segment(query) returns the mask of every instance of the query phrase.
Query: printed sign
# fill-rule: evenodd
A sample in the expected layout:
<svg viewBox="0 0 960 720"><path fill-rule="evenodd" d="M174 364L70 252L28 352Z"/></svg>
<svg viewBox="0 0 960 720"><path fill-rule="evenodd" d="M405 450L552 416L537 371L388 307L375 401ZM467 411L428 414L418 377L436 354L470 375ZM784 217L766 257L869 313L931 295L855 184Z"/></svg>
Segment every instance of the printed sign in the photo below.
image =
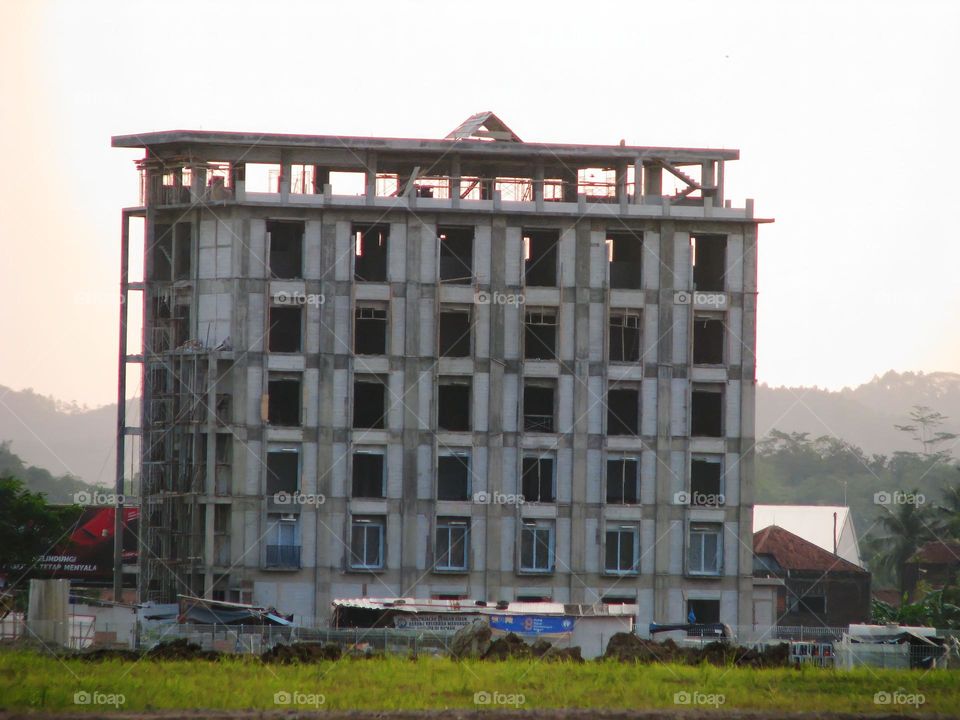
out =
<svg viewBox="0 0 960 720"><path fill-rule="evenodd" d="M431 615L409 614L400 614L393 617L395 629L412 630L445 631L450 630L455 631L470 624L477 616L457 614L435 614Z"/></svg>
<svg viewBox="0 0 960 720"><path fill-rule="evenodd" d="M575 618L566 616L520 615L493 615L490 620L490 628L496 631L511 632L521 635L559 635L572 633L574 629Z"/></svg>

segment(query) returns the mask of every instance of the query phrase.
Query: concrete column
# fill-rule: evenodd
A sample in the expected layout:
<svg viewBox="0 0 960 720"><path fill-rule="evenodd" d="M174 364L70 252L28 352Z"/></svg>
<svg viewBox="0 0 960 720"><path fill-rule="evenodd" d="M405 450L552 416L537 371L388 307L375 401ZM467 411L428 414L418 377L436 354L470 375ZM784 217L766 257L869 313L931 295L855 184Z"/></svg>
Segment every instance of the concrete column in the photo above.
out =
<svg viewBox="0 0 960 720"><path fill-rule="evenodd" d="M588 475L587 460L589 421L589 410L594 401L589 391L590 343L589 331L590 311L591 230L593 225L590 220L580 218L575 227L575 278L576 300L574 308L574 369L573 428L573 459L571 497L569 583L570 601L574 603L588 603L596 601L596 597L588 597L583 578L586 573L586 508ZM568 358L561 357L562 361L570 362Z"/></svg>
<svg viewBox="0 0 960 720"><path fill-rule="evenodd" d="M487 492L503 492L503 385L505 369L504 324L504 304L490 304L489 309L489 325L486 329L477 326L475 332L488 332L490 355L490 372L488 410L488 425ZM484 565L484 597L489 602L501 599L501 585L511 583L500 563L502 542L513 545L513 538L501 538L503 525L502 518L505 512L515 512L510 506L489 503L482 507L486 517ZM506 220L502 215L492 218L491 239L491 292L506 292Z"/></svg>
<svg viewBox="0 0 960 720"><path fill-rule="evenodd" d="M376 153L371 152L367 154L365 185L365 201L367 205L372 205L375 203L376 191L377 160Z"/></svg>
<svg viewBox="0 0 960 720"><path fill-rule="evenodd" d="M674 310L673 300L675 255L674 248L674 222L662 221L659 228L660 243L659 248L660 268L658 310L658 322L659 336L657 346L657 436L655 452L657 456L656 479L655 536L660 539L654 553L654 620L660 622L669 618L668 595L671 578L669 572L671 556L670 540L672 523L679 521L682 529L682 516L676 518L671 496L672 466L671 448L672 444L671 425L673 364L672 358Z"/></svg>
<svg viewBox="0 0 960 720"><path fill-rule="evenodd" d="M644 195L660 197L663 193L662 168L658 165L649 165L644 168L643 188L644 186Z"/></svg>
<svg viewBox="0 0 960 720"><path fill-rule="evenodd" d="M451 201L451 206L455 208L460 206L461 182L461 173L460 160L459 156L454 156L451 161L450 167L449 184L449 193Z"/></svg>

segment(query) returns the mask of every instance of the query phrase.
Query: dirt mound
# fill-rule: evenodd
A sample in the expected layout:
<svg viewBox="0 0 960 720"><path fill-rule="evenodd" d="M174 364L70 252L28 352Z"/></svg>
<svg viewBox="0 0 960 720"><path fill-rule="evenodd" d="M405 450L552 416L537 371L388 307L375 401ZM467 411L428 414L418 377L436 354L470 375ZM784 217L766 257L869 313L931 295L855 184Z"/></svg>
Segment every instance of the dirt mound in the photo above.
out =
<svg viewBox="0 0 960 720"><path fill-rule="evenodd" d="M481 658L485 660L504 660L510 658L529 658L533 656L531 647L524 642L520 637L513 633L509 633L505 636L494 640L490 645L488 650Z"/></svg>
<svg viewBox="0 0 960 720"><path fill-rule="evenodd" d="M657 643L653 641L642 639L632 633L621 632L614 634L608 642L603 658L616 660L622 662L675 662L682 653L680 648L672 641L668 639L665 643Z"/></svg>
<svg viewBox="0 0 960 720"><path fill-rule="evenodd" d="M543 661L560 662L567 662L584 663L580 646L571 646L573 647L561 648L552 647L542 655Z"/></svg>
<svg viewBox="0 0 960 720"><path fill-rule="evenodd" d="M261 654L261 660L265 663L291 664L296 663L311 663L330 660L339 660L342 654L341 648L334 643L301 643L285 644L281 643Z"/></svg>
<svg viewBox="0 0 960 720"><path fill-rule="evenodd" d="M540 657L552 649L552 644L544 639L537 639L531 646L531 652L534 657Z"/></svg>
<svg viewBox="0 0 960 720"><path fill-rule="evenodd" d="M146 653L147 659L160 660L218 660L221 656L219 652L203 650L201 646L182 638L158 644Z"/></svg>
<svg viewBox="0 0 960 720"><path fill-rule="evenodd" d="M135 661L140 659L141 655L134 651L125 649L105 648L100 648L87 652L79 653L76 657L82 660L94 662L113 660L130 661Z"/></svg>
<svg viewBox="0 0 960 720"><path fill-rule="evenodd" d="M699 647L693 646L679 646L670 638L661 643L643 639L631 633L618 633L611 637L603 657L624 662L668 662L695 665L705 663L721 666L733 665L755 667L786 667L789 663L789 646L784 643L759 650L716 641Z"/></svg>

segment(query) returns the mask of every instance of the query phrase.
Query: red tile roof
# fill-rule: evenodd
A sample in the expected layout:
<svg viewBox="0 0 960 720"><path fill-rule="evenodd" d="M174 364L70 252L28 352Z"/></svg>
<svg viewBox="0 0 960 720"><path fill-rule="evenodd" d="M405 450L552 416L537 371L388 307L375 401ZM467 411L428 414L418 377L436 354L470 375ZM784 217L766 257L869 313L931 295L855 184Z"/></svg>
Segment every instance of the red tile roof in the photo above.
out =
<svg viewBox="0 0 960 720"><path fill-rule="evenodd" d="M755 554L771 555L781 567L787 570L828 572L828 571L867 573L867 571L778 526L772 525L754 533L753 545Z"/></svg>
<svg viewBox="0 0 960 720"><path fill-rule="evenodd" d="M937 540L928 542L921 546L907 562L916 563L947 565L960 565L960 540Z"/></svg>

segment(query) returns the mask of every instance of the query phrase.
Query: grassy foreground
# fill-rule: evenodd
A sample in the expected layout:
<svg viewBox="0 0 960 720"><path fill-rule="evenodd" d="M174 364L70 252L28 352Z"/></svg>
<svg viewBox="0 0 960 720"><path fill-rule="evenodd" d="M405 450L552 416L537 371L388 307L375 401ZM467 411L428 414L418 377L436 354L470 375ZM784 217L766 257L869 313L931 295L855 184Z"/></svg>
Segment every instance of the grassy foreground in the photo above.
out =
<svg viewBox="0 0 960 720"><path fill-rule="evenodd" d="M87 662L12 651L0 653L0 709L85 711L93 712L186 709L260 709L395 710L462 708L467 709L604 708L608 709L713 708L801 711L807 710L862 712L956 712L960 704L960 673L943 670L928 672L869 669L847 672L811 668L766 670L668 665L635 665L590 662L580 665L520 660L457 663L445 658L349 660L292 666L265 665L254 659L228 659L217 662L191 661Z"/></svg>

